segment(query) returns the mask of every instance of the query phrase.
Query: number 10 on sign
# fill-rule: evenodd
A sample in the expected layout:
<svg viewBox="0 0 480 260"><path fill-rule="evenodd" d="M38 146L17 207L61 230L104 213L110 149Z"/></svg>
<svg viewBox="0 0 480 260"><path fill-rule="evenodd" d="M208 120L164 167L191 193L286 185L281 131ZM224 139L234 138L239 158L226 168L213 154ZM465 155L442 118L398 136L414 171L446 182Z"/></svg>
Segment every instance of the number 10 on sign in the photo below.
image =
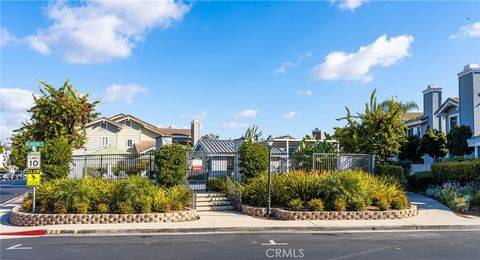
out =
<svg viewBox="0 0 480 260"><path fill-rule="evenodd" d="M41 156L40 152L30 152L27 157L27 168L30 169L40 169L41 163Z"/></svg>

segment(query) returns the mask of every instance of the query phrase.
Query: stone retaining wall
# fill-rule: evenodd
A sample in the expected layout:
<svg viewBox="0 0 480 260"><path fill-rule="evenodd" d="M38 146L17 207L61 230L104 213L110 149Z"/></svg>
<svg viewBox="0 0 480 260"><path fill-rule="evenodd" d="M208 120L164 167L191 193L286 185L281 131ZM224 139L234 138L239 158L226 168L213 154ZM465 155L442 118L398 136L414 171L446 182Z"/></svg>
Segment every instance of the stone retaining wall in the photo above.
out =
<svg viewBox="0 0 480 260"><path fill-rule="evenodd" d="M272 211L274 217L280 220L374 220L397 219L402 219L412 217L418 215L417 207L414 205L410 205L409 209L399 210L377 211L314 211L316 212L308 211L290 211L278 208L273 208ZM255 217L263 217L267 213L266 208L254 207L242 205L242 213Z"/></svg>
<svg viewBox="0 0 480 260"><path fill-rule="evenodd" d="M166 213L134 214L37 214L22 212L20 206L18 206L13 209L9 219L10 223L17 226L39 226L48 225L71 224L99 224L122 223L143 223L166 222L173 222L190 221L199 219L196 210L181 211Z"/></svg>

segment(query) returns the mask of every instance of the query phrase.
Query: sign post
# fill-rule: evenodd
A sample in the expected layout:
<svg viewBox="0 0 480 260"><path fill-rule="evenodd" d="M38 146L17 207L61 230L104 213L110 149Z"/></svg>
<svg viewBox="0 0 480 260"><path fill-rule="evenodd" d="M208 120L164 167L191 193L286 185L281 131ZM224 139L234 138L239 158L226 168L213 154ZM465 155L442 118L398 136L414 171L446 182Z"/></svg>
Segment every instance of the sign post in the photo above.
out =
<svg viewBox="0 0 480 260"><path fill-rule="evenodd" d="M40 175L41 161L41 153L36 151L36 147L44 147L44 141L26 141L25 145L32 148L32 152L27 153L27 186L33 186L33 198L32 209L33 213L35 212L36 192L36 186L40 185L40 181L41 179Z"/></svg>

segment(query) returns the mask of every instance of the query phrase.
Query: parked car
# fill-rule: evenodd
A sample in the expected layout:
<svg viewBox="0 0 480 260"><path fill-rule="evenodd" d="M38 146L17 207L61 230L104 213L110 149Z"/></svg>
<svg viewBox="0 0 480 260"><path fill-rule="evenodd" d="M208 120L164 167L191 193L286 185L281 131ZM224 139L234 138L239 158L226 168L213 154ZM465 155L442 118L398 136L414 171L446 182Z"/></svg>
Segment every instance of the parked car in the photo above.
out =
<svg viewBox="0 0 480 260"><path fill-rule="evenodd" d="M23 179L27 176L23 173L25 172L20 171L16 171L14 174L14 178L17 179Z"/></svg>
<svg viewBox="0 0 480 260"><path fill-rule="evenodd" d="M13 177L12 173L8 171L0 171L0 180L11 180Z"/></svg>

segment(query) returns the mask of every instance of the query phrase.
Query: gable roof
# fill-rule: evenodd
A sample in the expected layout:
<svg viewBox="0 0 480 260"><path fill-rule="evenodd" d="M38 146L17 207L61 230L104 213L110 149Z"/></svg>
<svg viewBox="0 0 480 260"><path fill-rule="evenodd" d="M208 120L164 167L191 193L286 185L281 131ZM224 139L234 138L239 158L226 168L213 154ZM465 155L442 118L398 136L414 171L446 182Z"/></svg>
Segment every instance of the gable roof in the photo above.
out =
<svg viewBox="0 0 480 260"><path fill-rule="evenodd" d="M457 97L450 97L445 100L445 101L435 113L435 115L445 112L447 110L452 107L459 107L459 98Z"/></svg>
<svg viewBox="0 0 480 260"><path fill-rule="evenodd" d="M96 119L95 120L90 122L91 123L86 124L86 127L92 126L92 125L103 122L107 122L113 125L114 125L119 128L123 128L121 127L123 126L114 121L109 118L103 117Z"/></svg>
<svg viewBox="0 0 480 260"><path fill-rule="evenodd" d="M135 143L134 146L137 154L141 154L151 150L151 149L155 149L156 145L156 142L153 140L147 140L149 141L144 141L140 143Z"/></svg>
<svg viewBox="0 0 480 260"><path fill-rule="evenodd" d="M407 112L402 115L402 118L405 123L406 122L414 121L422 119L424 116L423 112Z"/></svg>
<svg viewBox="0 0 480 260"><path fill-rule="evenodd" d="M110 117L110 119L116 122L121 122L128 119L135 121L140 124L147 129L148 129L162 136L181 135L183 135L187 137L190 137L191 130L190 129L180 128L160 128L153 125L132 115L120 113L114 116Z"/></svg>

